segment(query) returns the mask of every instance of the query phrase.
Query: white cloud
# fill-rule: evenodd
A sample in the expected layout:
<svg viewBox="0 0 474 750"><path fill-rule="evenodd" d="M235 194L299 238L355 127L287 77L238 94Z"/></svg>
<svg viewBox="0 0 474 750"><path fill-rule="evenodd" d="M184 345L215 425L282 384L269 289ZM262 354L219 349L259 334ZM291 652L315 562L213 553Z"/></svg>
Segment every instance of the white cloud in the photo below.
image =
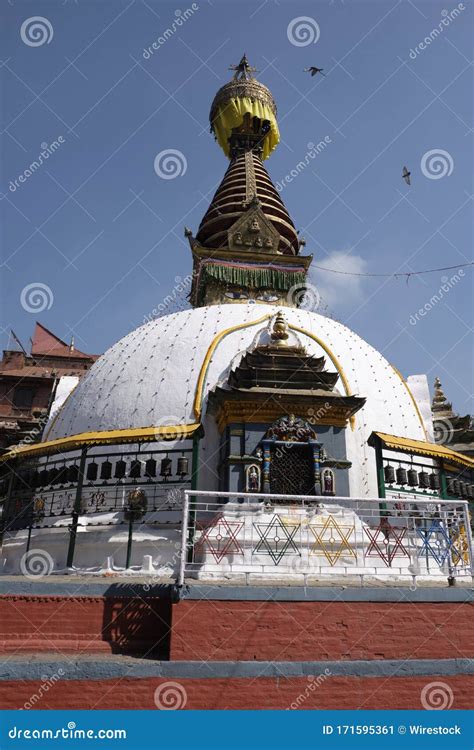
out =
<svg viewBox="0 0 474 750"><path fill-rule="evenodd" d="M357 276L344 275L348 273L362 273L366 271L367 263L361 256L351 254L351 249L344 251L334 251L324 258L315 258L308 274L308 281L316 287L321 297L322 307L326 304L336 310L344 309L349 305L362 301L365 293L365 286L366 278ZM340 271L345 273L336 273L326 272L320 267Z"/></svg>

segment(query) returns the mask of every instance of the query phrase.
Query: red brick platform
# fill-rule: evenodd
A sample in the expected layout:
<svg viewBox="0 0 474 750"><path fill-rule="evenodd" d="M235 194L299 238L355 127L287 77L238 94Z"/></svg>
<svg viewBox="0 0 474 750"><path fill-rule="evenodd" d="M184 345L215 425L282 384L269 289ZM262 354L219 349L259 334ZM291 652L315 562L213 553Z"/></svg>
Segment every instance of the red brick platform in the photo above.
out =
<svg viewBox="0 0 474 750"><path fill-rule="evenodd" d="M341 677L328 678L321 686L305 695L309 684L307 678L289 679L281 678L221 679L179 679L179 683L187 693L186 709L218 710L233 709L297 709L301 710L322 709L422 709L420 695L424 687L435 680L447 683L453 692L454 699L451 709L471 709L474 686L474 677L458 676L444 677L345 678ZM117 709L156 710L154 695L157 686L170 682L161 678L122 679L96 680L60 681L47 692L35 706L39 709ZM14 682L0 682L0 708L5 709L19 709L40 689L41 681Z"/></svg>
<svg viewBox="0 0 474 750"><path fill-rule="evenodd" d="M421 708L420 695L425 685L440 681L448 685L453 709L469 708L474 688L474 676L468 660L474 656L471 591L424 594L400 591L329 591L298 592L279 589L270 601L268 591L222 589L188 592L179 600L171 588L154 593L118 594L113 586L105 587L101 596L81 584L76 593L48 595L45 591L63 591L53 583L35 596L28 592L0 595L0 708L23 708L36 693L41 698L28 708L125 709L154 709L154 692L162 683L177 682L186 693L186 709L359 709L398 709ZM61 679L45 688L44 683L62 665ZM332 666L315 687L314 681L327 664Z"/></svg>

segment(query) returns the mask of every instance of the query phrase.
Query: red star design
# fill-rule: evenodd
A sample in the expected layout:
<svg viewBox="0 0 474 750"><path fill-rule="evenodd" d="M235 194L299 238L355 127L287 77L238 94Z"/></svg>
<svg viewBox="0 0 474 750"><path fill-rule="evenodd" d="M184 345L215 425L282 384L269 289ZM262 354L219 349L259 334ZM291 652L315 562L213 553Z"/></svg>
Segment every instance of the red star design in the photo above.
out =
<svg viewBox="0 0 474 750"><path fill-rule="evenodd" d="M200 547L203 549L207 547L218 564L225 556L230 552L243 555L243 551L237 539L237 536L243 526L243 522L230 522L221 516L217 516L203 531L199 540L196 544L196 549Z"/></svg>
<svg viewBox="0 0 474 750"><path fill-rule="evenodd" d="M398 529L390 525L386 518L382 518L378 527L374 528L364 527L364 531L371 541L365 555L367 557L377 555L381 557L387 566L391 566L394 556L409 556L408 550L404 547L403 542L407 529L402 527ZM379 541L380 533L382 536L382 547ZM394 542L392 547L388 546L390 541Z"/></svg>

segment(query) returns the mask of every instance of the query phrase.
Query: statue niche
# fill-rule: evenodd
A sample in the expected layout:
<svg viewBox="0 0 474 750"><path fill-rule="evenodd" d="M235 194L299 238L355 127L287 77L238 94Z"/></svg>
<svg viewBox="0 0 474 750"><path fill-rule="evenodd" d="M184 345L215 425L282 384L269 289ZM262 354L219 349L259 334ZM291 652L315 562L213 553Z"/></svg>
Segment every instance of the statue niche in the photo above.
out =
<svg viewBox="0 0 474 750"><path fill-rule="evenodd" d="M334 473L331 469L327 468L323 470L322 481L322 494L326 496L335 496L335 480Z"/></svg>
<svg viewBox="0 0 474 750"><path fill-rule="evenodd" d="M246 482L245 491L250 493L251 492L260 492L260 467L255 464L250 464L246 469L245 474Z"/></svg>
<svg viewBox="0 0 474 750"><path fill-rule="evenodd" d="M229 250L241 250L277 254L280 240L280 236L277 230L263 212L259 200L255 198L248 204L248 208L229 230L227 234Z"/></svg>

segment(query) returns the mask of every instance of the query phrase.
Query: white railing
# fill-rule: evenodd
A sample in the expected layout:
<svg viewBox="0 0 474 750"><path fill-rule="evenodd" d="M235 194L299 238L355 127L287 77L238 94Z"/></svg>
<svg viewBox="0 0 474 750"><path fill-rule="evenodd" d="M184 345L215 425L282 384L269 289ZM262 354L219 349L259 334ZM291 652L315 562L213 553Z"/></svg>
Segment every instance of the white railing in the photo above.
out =
<svg viewBox="0 0 474 750"><path fill-rule="evenodd" d="M300 496L200 491L187 490L184 494L181 555L178 584L182 586L188 576L206 579L241 579L246 582L277 576L281 580L308 582L343 576L399 578L415 582L419 578L453 580L461 576L472 576L472 541L467 501L443 500L437 497L397 499Z"/></svg>

